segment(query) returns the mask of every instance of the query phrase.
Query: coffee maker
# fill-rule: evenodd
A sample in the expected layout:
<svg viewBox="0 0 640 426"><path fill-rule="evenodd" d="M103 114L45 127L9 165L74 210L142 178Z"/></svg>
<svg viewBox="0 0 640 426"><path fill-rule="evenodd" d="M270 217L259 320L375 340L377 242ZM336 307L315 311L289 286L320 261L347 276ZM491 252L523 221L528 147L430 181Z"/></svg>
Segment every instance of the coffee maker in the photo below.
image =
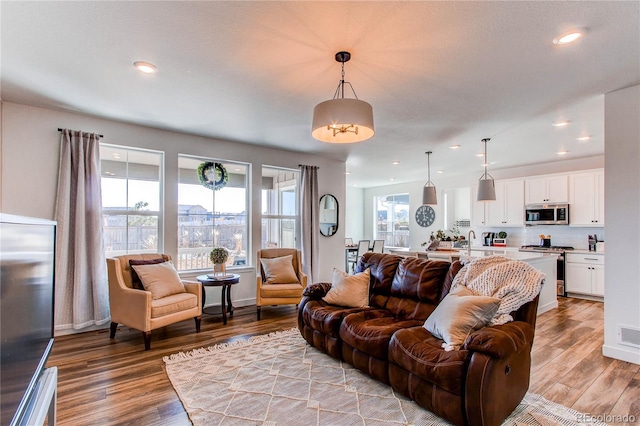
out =
<svg viewBox="0 0 640 426"><path fill-rule="evenodd" d="M485 246L491 246L493 245L493 241L496 235L494 232L484 232L481 234L482 240L482 245Z"/></svg>

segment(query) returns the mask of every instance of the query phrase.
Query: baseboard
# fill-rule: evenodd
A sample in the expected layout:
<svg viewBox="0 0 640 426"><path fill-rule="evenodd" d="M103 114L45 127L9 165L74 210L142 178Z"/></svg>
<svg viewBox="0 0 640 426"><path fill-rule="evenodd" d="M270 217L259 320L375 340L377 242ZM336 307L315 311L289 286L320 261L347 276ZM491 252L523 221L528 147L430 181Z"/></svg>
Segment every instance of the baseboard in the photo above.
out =
<svg viewBox="0 0 640 426"><path fill-rule="evenodd" d="M545 312L549 311L558 307L558 300L554 300L544 305L539 305L537 311L537 315L540 315Z"/></svg>
<svg viewBox="0 0 640 426"><path fill-rule="evenodd" d="M612 346L608 345L602 345L602 354L607 357L616 359L624 361L631 363L640 365L640 351L636 349L636 350L617 347Z"/></svg>

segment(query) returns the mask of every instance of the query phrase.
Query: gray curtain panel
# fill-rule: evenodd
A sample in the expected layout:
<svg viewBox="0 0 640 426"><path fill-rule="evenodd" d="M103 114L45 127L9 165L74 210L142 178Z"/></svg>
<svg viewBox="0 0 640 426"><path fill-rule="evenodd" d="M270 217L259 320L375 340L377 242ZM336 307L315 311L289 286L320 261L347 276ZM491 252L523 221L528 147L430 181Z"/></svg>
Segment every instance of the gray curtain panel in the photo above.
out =
<svg viewBox="0 0 640 426"><path fill-rule="evenodd" d="M317 166L300 165L301 179L300 207L301 221L301 250L303 269L307 276L309 284L314 283L318 275L317 256L318 258L319 222L319 206Z"/></svg>
<svg viewBox="0 0 640 426"><path fill-rule="evenodd" d="M80 329L93 325L101 325L110 321L107 271L103 243L99 143L100 135L63 129L61 137L60 163L56 204L57 231L55 265L55 311L54 318L55 330Z"/></svg>

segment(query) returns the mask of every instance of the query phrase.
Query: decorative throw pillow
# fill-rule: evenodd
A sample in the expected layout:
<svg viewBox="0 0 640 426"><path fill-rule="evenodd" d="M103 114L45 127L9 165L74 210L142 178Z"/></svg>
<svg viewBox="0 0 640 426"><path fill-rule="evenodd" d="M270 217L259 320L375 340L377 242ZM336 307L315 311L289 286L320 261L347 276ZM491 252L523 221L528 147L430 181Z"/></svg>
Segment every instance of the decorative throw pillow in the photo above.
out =
<svg viewBox="0 0 640 426"><path fill-rule="evenodd" d="M130 266L135 265L142 265L157 264L167 262L163 257L160 258L144 260L130 259L129 263ZM140 290L144 290L142 283L138 275L135 270L131 267L132 284L132 288Z"/></svg>
<svg viewBox="0 0 640 426"><path fill-rule="evenodd" d="M299 283L299 280L293 267L292 261L293 257L291 254L286 256L271 258L261 258L260 260L266 281L267 284L286 284Z"/></svg>
<svg viewBox="0 0 640 426"><path fill-rule="evenodd" d="M160 299L171 295L185 292L185 289L176 270L171 262L168 261L163 263L146 265L132 265L139 277L146 291L151 291L153 299Z"/></svg>
<svg viewBox="0 0 640 426"><path fill-rule="evenodd" d="M444 340L443 347L447 350L457 349L462 344L470 333L485 326L490 322L497 311L501 302L498 298L476 295L470 290L463 286L456 286L440 303L426 321L424 326L433 336Z"/></svg>
<svg viewBox="0 0 640 426"><path fill-rule="evenodd" d="M332 286L323 299L326 303L347 307L367 307L369 303L370 269L368 267L365 271L350 275L335 268L333 270Z"/></svg>

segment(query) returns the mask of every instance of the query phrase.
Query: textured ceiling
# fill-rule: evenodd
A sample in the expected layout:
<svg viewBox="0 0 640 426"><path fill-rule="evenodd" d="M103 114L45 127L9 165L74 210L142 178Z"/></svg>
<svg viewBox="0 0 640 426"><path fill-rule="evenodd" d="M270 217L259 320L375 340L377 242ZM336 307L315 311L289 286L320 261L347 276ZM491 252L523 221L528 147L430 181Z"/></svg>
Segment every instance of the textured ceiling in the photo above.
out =
<svg viewBox="0 0 640 426"><path fill-rule="evenodd" d="M4 101L82 112L112 119L207 136L312 153L347 160L348 183L364 187L425 179L426 150L432 150L432 172L441 169L448 175L482 169L476 153L482 150L481 138L491 137L489 158L493 169L604 154L603 93L640 83L640 2L540 2L5 2L1 2L1 94ZM359 97L373 105L376 133L372 140L339 147L317 141L310 136L312 110L317 103L331 98L340 77L340 66L333 58L338 50L350 50L353 59L345 65L346 79L352 83ZM588 36L571 45L557 46L551 42L556 35L576 27L588 27ZM160 71L153 75L140 74L131 64L138 60L153 62ZM566 128L555 128L550 125L561 118L572 121ZM593 135L589 142L576 142L576 136ZM458 151L448 149L453 144L462 145ZM560 158L558 150L570 151Z"/></svg>

